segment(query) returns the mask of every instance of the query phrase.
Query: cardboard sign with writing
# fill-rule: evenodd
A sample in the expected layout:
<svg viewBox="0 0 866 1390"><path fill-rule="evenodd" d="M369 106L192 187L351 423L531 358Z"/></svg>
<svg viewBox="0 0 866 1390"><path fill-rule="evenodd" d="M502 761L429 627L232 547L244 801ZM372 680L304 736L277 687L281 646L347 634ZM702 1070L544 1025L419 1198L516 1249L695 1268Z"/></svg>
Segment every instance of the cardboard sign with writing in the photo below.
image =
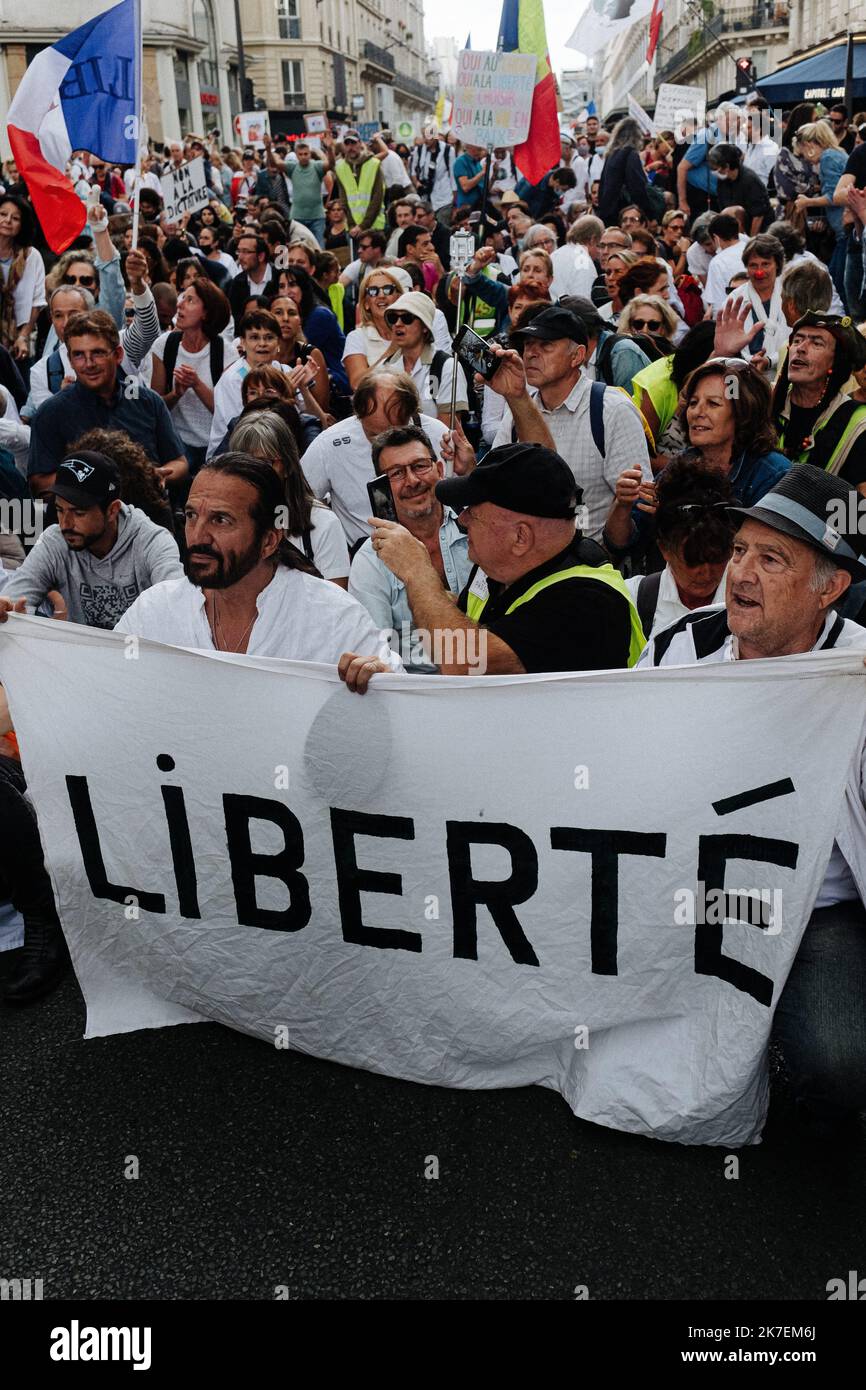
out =
<svg viewBox="0 0 866 1390"><path fill-rule="evenodd" d="M706 109L706 97L704 88L700 87L672 84L661 84L658 89L656 104L653 120L657 131L671 130L677 133L685 120L691 119L699 124L703 121Z"/></svg>
<svg viewBox="0 0 866 1390"><path fill-rule="evenodd" d="M206 184L204 162L201 156L166 174L161 179L166 213L171 220L176 220L185 212L193 212L206 205L212 195Z"/></svg>
<svg viewBox="0 0 866 1390"><path fill-rule="evenodd" d="M536 73L535 55L512 52L491 52L464 50L459 57L451 127L463 142L480 146L514 146L524 142L528 134Z"/></svg>

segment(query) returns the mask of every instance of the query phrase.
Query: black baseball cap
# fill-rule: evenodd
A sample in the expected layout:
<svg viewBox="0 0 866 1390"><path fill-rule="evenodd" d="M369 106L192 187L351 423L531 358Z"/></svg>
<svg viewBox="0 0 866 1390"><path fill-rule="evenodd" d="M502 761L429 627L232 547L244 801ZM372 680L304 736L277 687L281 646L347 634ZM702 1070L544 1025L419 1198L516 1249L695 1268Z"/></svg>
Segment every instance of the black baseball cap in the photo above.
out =
<svg viewBox="0 0 866 1390"><path fill-rule="evenodd" d="M573 519L583 491L577 484L570 468L558 454L540 445L517 443L490 450L470 474L441 479L435 487L436 497L459 513L467 507L487 501L510 511L539 517Z"/></svg>
<svg viewBox="0 0 866 1390"><path fill-rule="evenodd" d="M744 519L752 519L806 544L832 560L851 575L854 583L866 579L866 557L863 553L863 539L856 528L859 515L857 489L843 479L809 464L795 464L752 508L730 507L729 511Z"/></svg>
<svg viewBox="0 0 866 1390"><path fill-rule="evenodd" d="M511 338L518 342L528 336L547 341L554 341L560 339L571 339L585 346L588 342L587 331L581 319L567 308L554 306L542 310L526 326L513 330Z"/></svg>
<svg viewBox="0 0 866 1390"><path fill-rule="evenodd" d="M112 501L118 499L121 494L119 472L113 460L98 452L86 450L65 457L58 467L51 490L54 495L81 508L90 508L98 505L104 508Z"/></svg>

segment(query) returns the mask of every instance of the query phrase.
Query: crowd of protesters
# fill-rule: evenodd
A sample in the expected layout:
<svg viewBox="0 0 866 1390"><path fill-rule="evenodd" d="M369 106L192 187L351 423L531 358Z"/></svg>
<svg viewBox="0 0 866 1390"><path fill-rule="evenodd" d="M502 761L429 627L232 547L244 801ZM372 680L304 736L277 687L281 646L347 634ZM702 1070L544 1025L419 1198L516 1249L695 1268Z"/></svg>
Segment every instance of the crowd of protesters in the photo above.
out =
<svg viewBox="0 0 866 1390"><path fill-rule="evenodd" d="M604 123L592 115L561 132L559 162L530 186L507 148L486 152L429 129L408 148L383 131L366 142L355 129L239 150L193 135L147 154L140 177L77 151L68 172L88 210L84 233L59 256L49 251L13 163L0 174L0 494L41 524L2 530L0 620L16 609L188 647L335 664L350 691L363 693L376 672L503 675L772 657L832 646L866 648L866 567L855 518L866 487L866 117L805 102L780 119L755 98L742 107L724 101L707 121L647 137L632 118ZM816 908L777 1011L777 1028L806 1123L835 1136L866 1103L866 860L863 769L857 764ZM25 917L25 946L5 989L7 1003L30 1003L55 985L68 963L6 707L1 710L0 794L6 894ZM207 204L175 219L164 210L161 177L194 158L204 161ZM473 252L452 265L453 233L471 232ZM388 488L387 508L375 514L368 483ZM453 345L466 326L476 335L473 357Z"/></svg>

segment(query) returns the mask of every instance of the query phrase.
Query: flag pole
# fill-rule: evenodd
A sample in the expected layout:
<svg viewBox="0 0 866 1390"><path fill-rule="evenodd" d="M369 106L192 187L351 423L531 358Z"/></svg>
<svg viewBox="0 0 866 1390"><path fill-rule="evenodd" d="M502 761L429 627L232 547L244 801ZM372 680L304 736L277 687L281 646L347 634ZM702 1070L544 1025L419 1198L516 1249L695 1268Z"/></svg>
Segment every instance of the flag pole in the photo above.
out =
<svg viewBox="0 0 866 1390"><path fill-rule="evenodd" d="M135 93L134 97L135 111L135 123L134 127L136 147L135 168L133 184L134 194L131 249L137 249L138 243L140 212L140 197L142 170L143 108L143 45L142 0L134 0L135 48Z"/></svg>

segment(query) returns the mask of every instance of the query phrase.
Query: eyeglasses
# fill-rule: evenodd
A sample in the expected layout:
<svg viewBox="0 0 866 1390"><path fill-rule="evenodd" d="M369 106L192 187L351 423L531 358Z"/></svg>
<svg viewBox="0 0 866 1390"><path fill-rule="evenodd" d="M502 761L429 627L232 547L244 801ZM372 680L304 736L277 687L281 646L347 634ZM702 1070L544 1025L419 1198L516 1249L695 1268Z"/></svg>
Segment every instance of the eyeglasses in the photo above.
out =
<svg viewBox="0 0 866 1390"><path fill-rule="evenodd" d="M103 349L98 349L90 352L84 351L70 351L69 356L70 360L73 365L84 365L88 363L99 364L104 363L112 354L109 350Z"/></svg>
<svg viewBox="0 0 866 1390"><path fill-rule="evenodd" d="M84 287L93 287L96 283L96 277L92 273L91 275L77 276L67 273L63 279L63 285L78 285Z"/></svg>
<svg viewBox="0 0 866 1390"><path fill-rule="evenodd" d="M657 319L652 319L644 320L636 318L632 320L632 327L638 331L645 330L652 332L658 332L662 327L662 321Z"/></svg>
<svg viewBox="0 0 866 1390"><path fill-rule="evenodd" d="M386 285L384 286L370 286L365 289L365 294L370 297L375 298L379 296L394 296L398 294L398 288L392 285Z"/></svg>
<svg viewBox="0 0 866 1390"><path fill-rule="evenodd" d="M831 116L830 118L831 124L836 125L843 125L847 123L847 118L839 116Z"/></svg>
<svg viewBox="0 0 866 1390"><path fill-rule="evenodd" d="M391 326L395 326L399 324L410 326L418 321L415 315L402 311L394 311L386 314L386 323Z"/></svg>
<svg viewBox="0 0 866 1390"><path fill-rule="evenodd" d="M382 470L383 475L392 481L402 482L410 475L420 477L428 475L435 469L434 461L428 461L410 464L389 470Z"/></svg>

